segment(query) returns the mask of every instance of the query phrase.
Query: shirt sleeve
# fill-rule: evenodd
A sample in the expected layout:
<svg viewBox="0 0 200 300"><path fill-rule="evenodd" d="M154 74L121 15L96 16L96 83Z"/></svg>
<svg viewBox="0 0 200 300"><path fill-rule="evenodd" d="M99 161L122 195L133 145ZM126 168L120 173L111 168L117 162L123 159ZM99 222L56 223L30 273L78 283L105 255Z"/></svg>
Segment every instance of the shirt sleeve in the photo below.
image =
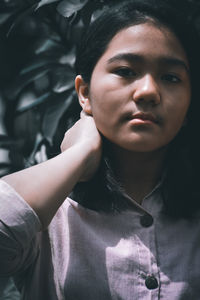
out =
<svg viewBox="0 0 200 300"><path fill-rule="evenodd" d="M8 276L13 275L20 271L20 273L23 269L28 267L35 258L38 252L38 247L36 241L36 234L40 231L42 226L38 217L34 211L16 191L12 187L2 180L0 180L0 276Z"/></svg>

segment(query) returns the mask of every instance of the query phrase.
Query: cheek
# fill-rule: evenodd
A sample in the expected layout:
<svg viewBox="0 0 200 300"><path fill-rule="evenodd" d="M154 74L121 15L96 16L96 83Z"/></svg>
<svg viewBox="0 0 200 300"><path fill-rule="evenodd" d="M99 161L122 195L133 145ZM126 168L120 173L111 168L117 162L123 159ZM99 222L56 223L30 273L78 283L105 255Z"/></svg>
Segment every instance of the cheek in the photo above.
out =
<svg viewBox="0 0 200 300"><path fill-rule="evenodd" d="M121 124L121 122L119 122L120 115L120 111L117 106L112 103L106 103L106 99L104 99L104 102L99 99L93 99L93 109L92 111L94 120L97 128L101 133L104 136L109 139L111 139L116 135L117 135L120 130Z"/></svg>
<svg viewBox="0 0 200 300"><path fill-rule="evenodd" d="M112 106L102 105L96 105L92 112L95 123L100 132L102 133L110 131L114 128L116 129L117 125L117 114L113 107Z"/></svg>
<svg viewBox="0 0 200 300"><path fill-rule="evenodd" d="M110 90L112 89L107 90L106 91L106 88L98 89L100 88L96 89L90 92L90 100L92 109L92 113L94 118L96 122L96 124L103 125L112 126L119 121L119 117L120 118L124 108L124 104L122 100L125 97L119 95L119 94L116 90L114 91Z"/></svg>
<svg viewBox="0 0 200 300"><path fill-rule="evenodd" d="M182 101L182 103L178 103L175 105L171 106L168 112L168 118L166 126L166 130L167 130L169 135L174 136L177 134L180 129L184 126L186 118L190 103L190 99L189 101L186 97L185 101Z"/></svg>

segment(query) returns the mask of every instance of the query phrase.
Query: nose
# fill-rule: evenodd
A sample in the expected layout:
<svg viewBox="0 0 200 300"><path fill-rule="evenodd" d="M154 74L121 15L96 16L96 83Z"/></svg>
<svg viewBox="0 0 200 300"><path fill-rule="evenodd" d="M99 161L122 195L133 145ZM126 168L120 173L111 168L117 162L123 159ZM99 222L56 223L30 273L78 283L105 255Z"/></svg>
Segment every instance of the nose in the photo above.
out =
<svg viewBox="0 0 200 300"><path fill-rule="evenodd" d="M137 103L141 102L151 103L152 105L156 105L160 103L160 93L158 85L155 80L151 74L146 74L136 82L135 81L136 86L134 90L133 96L133 100Z"/></svg>

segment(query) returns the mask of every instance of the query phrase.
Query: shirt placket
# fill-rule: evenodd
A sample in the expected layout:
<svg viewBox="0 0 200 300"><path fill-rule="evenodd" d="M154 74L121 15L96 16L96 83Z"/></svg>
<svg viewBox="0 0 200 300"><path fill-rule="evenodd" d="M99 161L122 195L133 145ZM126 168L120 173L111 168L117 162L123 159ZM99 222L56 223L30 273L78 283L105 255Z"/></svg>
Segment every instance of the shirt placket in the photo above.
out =
<svg viewBox="0 0 200 300"><path fill-rule="evenodd" d="M140 281L139 291L140 299L150 300L155 300L159 299L159 293L160 281L159 270L157 262L156 254L155 231L155 219L149 214L146 213L140 216L140 223L141 227L140 227L138 247L139 259L140 270L139 271L139 283Z"/></svg>
<svg viewBox="0 0 200 300"><path fill-rule="evenodd" d="M156 210L160 210L159 205L155 204L159 200L158 198L157 187L149 195L144 198L142 206L137 203L131 199L135 205L140 215L138 221L140 223L138 229L138 237L135 241L137 245L138 251L139 266L138 275L138 291L139 299L151 300L155 300L160 299L160 275L157 256L156 238L155 234L156 232L155 228L156 224L156 217L157 213Z"/></svg>

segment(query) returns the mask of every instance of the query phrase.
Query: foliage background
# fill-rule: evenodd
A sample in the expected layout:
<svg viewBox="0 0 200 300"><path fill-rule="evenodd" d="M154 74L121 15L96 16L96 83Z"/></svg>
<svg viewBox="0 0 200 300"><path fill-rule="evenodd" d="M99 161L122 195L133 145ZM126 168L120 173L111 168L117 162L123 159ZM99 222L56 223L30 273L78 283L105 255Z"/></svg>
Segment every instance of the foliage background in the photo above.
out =
<svg viewBox="0 0 200 300"><path fill-rule="evenodd" d="M65 131L79 115L80 110L74 90L74 82L75 74L74 67L76 47L86 27L96 18L103 7L108 7L119 0L0 0L0 176L43 161L59 153L59 146ZM199 0L170 0L181 10L190 11L190 15L200 32L200 5ZM5 280L0 283L0 299L16 299L19 297L13 291L10 284ZM1 292L7 284L6 292Z"/></svg>
<svg viewBox="0 0 200 300"><path fill-rule="evenodd" d="M0 152L0 176L43 161L59 153L59 146L66 128L70 127L74 118L78 118L80 110L74 90L74 82L75 74L74 67L76 46L79 41L83 31L98 14L103 7L110 5L111 1L97 0L62 0L0 0L0 60L1 65L0 74Z"/></svg>
<svg viewBox="0 0 200 300"><path fill-rule="evenodd" d="M71 126L74 119L78 118L80 110L74 90L74 80L75 74L74 67L76 47L85 28L96 18L103 7L108 7L119 0L0 0L0 119L0 176L43 161L59 153L59 146L66 129ZM181 10L188 10L200 29L200 21L199 16L200 4L198 0L169 0Z"/></svg>

